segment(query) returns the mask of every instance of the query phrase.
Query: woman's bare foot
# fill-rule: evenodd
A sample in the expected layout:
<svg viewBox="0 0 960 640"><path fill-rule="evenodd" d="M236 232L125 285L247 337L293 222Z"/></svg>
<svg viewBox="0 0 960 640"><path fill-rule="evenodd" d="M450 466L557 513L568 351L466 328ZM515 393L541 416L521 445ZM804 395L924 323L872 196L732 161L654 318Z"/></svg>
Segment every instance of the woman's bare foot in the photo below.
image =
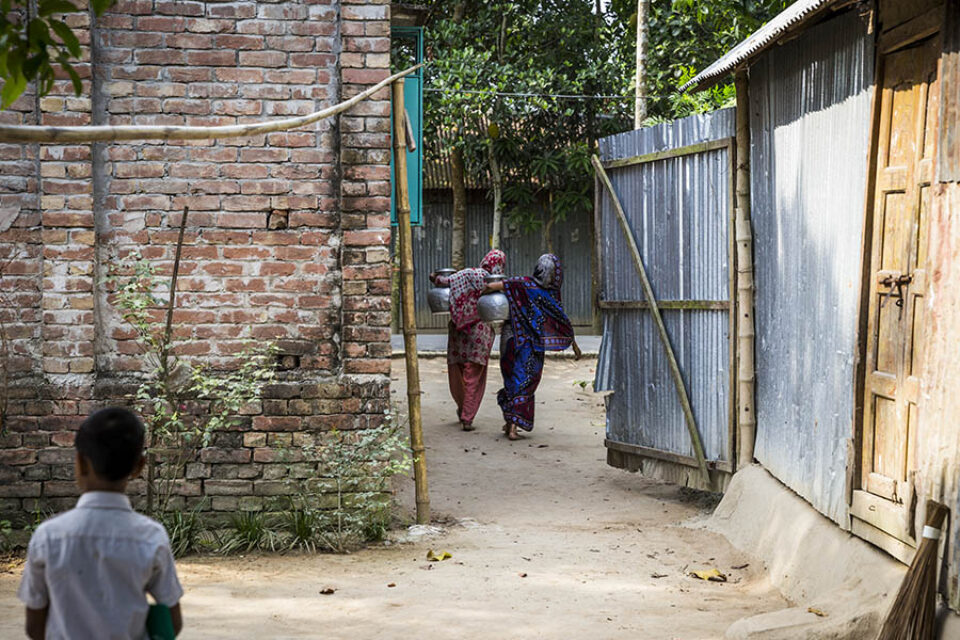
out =
<svg viewBox="0 0 960 640"><path fill-rule="evenodd" d="M515 424L510 424L507 432L506 432L508 440L514 441L524 439L525 436L521 435L517 432L517 428Z"/></svg>
<svg viewBox="0 0 960 640"><path fill-rule="evenodd" d="M463 431L467 431L467 432L475 430L475 427L470 423L464 422L462 420L460 424Z"/></svg>

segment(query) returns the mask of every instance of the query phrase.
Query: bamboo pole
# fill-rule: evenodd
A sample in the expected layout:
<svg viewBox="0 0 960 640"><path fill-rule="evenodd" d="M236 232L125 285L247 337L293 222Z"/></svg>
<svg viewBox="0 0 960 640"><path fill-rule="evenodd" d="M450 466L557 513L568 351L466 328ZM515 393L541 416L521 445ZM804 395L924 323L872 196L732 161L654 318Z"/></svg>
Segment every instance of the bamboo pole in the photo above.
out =
<svg viewBox="0 0 960 640"><path fill-rule="evenodd" d="M414 301L414 271L407 169L403 79L398 79L392 86L393 112L393 132L396 206L399 236L402 321L406 363L409 424L414 471L417 520L419 524L430 523L430 511L425 453L422 430L421 395L417 347L417 336Z"/></svg>
<svg viewBox="0 0 960 640"><path fill-rule="evenodd" d="M650 311L658 331L659 338L664 348L676 390L685 418L686 424L699 469L706 487L713 487L698 428L686 388L655 296L644 266L640 252L619 199L602 164L597 156L593 155L591 159L597 175L603 183L609 194L625 237L632 254L644 294L649 304Z"/></svg>
<svg viewBox="0 0 960 640"><path fill-rule="evenodd" d="M737 346L738 414L737 423L738 445L737 467L742 468L753 463L757 423L755 411L755 340L753 244L750 203L750 145L748 79L746 72L740 71L735 76L736 96L736 219L735 223L737 264Z"/></svg>
<svg viewBox="0 0 960 640"><path fill-rule="evenodd" d="M344 112L381 89L414 72L423 64L396 73L349 99L320 111L301 116L269 122L222 126L157 126L139 125L117 126L74 126L0 125L0 142L67 143L82 143L141 140L188 140L242 137L284 131L305 126Z"/></svg>

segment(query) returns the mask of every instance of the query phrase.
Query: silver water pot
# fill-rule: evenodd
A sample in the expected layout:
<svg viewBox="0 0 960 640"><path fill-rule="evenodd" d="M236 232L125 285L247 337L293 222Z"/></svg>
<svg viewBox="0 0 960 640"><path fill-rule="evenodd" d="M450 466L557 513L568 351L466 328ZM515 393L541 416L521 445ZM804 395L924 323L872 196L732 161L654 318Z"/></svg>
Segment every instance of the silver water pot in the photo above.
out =
<svg viewBox="0 0 960 640"><path fill-rule="evenodd" d="M493 292L481 296L478 302L478 313L482 321L494 327L498 327L508 320L510 315L509 301L503 292ZM485 277L485 283L490 283L503 281L506 276L490 274Z"/></svg>
<svg viewBox="0 0 960 640"><path fill-rule="evenodd" d="M448 285L433 285L427 292L427 298L429 307L434 314L445 314L449 313L450 289ZM448 277L456 273L456 270L450 268L440 269L435 273L439 276L444 276Z"/></svg>

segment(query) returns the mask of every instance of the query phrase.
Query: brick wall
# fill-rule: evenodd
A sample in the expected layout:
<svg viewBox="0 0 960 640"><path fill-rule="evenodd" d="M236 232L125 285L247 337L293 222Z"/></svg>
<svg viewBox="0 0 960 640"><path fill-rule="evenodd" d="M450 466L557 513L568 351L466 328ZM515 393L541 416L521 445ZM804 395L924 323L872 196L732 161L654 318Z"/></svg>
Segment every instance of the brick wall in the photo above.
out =
<svg viewBox="0 0 960 640"><path fill-rule="evenodd" d="M306 129L233 140L82 145L0 145L0 230L6 213L17 217L0 235L0 314L9 347L6 415L0 447L0 517L42 509L58 510L72 505L72 434L87 412L128 395L144 365L130 331L112 308L102 280L110 264L133 249L169 272L183 206L190 207L175 320L181 350L216 364L226 364L248 338L274 341L299 365L282 373L244 429L221 434L188 467L183 499L205 497L213 510L260 509L264 496L277 493L290 465L277 459L277 447L321 437L330 430L377 426L389 404L389 90L385 90L343 115ZM225 125L309 113L346 99L389 75L389 4L380 0L313 0L282 2L216 2L123 0L98 20L75 15L71 22L85 46L83 97L75 97L65 80L47 97L25 96L0 116L3 122L58 124L150 124Z"/></svg>

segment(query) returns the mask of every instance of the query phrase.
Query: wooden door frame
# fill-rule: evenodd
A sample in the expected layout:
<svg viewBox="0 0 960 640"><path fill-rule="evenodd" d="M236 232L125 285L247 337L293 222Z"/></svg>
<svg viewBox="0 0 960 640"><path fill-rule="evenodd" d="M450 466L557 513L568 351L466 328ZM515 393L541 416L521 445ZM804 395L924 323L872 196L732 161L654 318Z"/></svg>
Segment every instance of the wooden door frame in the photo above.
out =
<svg viewBox="0 0 960 640"><path fill-rule="evenodd" d="M936 36L941 30L942 18L946 3L942 7L928 11L877 36L875 41L874 78L872 89L869 124L868 160L861 241L861 274L859 284L859 310L856 337L857 355L854 376L854 390L853 431L850 450L847 457L847 529L881 548L907 564L913 554L913 547L879 527L875 527L882 535L863 536L862 532L854 531L855 492L862 490L864 482L862 477L863 457L866 373L871 286L873 277L872 263L873 251L879 140L883 97L882 84L885 56L930 37ZM881 513L876 520L879 525L884 519ZM939 78L942 55L937 64ZM867 508L871 505L856 505Z"/></svg>

